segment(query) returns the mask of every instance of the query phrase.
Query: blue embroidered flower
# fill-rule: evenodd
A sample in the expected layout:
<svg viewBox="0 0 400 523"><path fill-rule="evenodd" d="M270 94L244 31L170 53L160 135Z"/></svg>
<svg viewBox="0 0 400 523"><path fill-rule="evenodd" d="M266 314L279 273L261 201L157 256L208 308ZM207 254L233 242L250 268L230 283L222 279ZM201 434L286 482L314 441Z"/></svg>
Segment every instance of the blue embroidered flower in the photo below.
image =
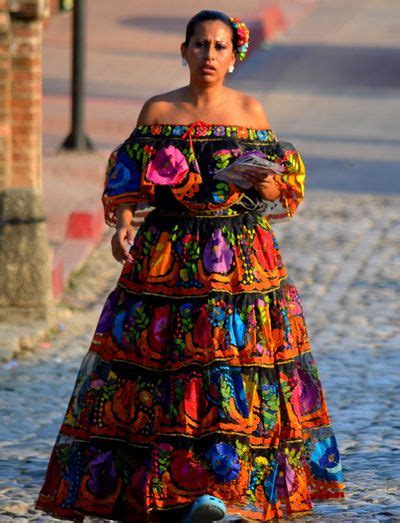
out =
<svg viewBox="0 0 400 523"><path fill-rule="evenodd" d="M224 136L225 134L225 127L223 126L216 126L214 129L214 135L217 136Z"/></svg>
<svg viewBox="0 0 400 523"><path fill-rule="evenodd" d="M212 193L212 198L215 203L224 203L226 200L226 195L223 193L219 191L217 191Z"/></svg>
<svg viewBox="0 0 400 523"><path fill-rule="evenodd" d="M120 150L117 155L116 161L114 167L112 167L108 174L108 181L106 189L106 192L108 196L118 195L123 193L137 191L140 187L140 173L137 168L136 162L130 158L125 150Z"/></svg>
<svg viewBox="0 0 400 523"><path fill-rule="evenodd" d="M333 435L324 440L316 442L314 449L311 455L311 468L314 475L318 478L330 480L341 481L343 478L342 469L339 452L337 446L336 437Z"/></svg>
<svg viewBox="0 0 400 523"><path fill-rule="evenodd" d="M328 447L323 455L319 460L318 462L322 467L327 468L334 468L339 462L339 453L337 448L332 447Z"/></svg>
<svg viewBox="0 0 400 523"><path fill-rule="evenodd" d="M256 134L257 134L258 139L262 141L266 141L268 137L268 134L266 130L257 130Z"/></svg>
<svg viewBox="0 0 400 523"><path fill-rule="evenodd" d="M235 309L232 314L228 316L227 326L229 333L230 339L230 343L235 346L239 348L243 348L245 344L246 326L238 311Z"/></svg>
<svg viewBox="0 0 400 523"><path fill-rule="evenodd" d="M181 305L180 310L181 315L186 318L190 318L192 313L193 308L193 304L188 302Z"/></svg>
<svg viewBox="0 0 400 523"><path fill-rule="evenodd" d="M185 130L185 126L175 126L173 129L172 134L176 136L182 136L184 134Z"/></svg>
<svg viewBox="0 0 400 523"><path fill-rule="evenodd" d="M268 502L271 503L277 503L278 498L277 493L277 486L276 482L278 477L278 464L276 461L272 463L273 469L270 473L266 478L264 484L264 492Z"/></svg>
<svg viewBox="0 0 400 523"><path fill-rule="evenodd" d="M227 483L237 478L240 468L238 456L235 448L228 444L224 443L217 443L212 446L205 456L210 461L211 467L216 476L217 481Z"/></svg>
<svg viewBox="0 0 400 523"><path fill-rule="evenodd" d="M213 326L221 326L223 323L225 319L225 311L220 307L213 306L210 316L211 322Z"/></svg>
<svg viewBox="0 0 400 523"><path fill-rule="evenodd" d="M235 404L238 410L246 419L249 415L249 408L246 395L244 382L243 380L241 371L238 369L232 370L231 376L232 380Z"/></svg>
<svg viewBox="0 0 400 523"><path fill-rule="evenodd" d="M212 197L214 202L217 203L222 203L226 202L228 198L230 193L230 189L228 184L224 182L218 182L215 189L212 193Z"/></svg>
<svg viewBox="0 0 400 523"><path fill-rule="evenodd" d="M120 297L121 290L117 287L114 291L111 292L106 301L103 308L96 330L98 332L103 332L101 333L108 332L112 327L113 317L114 311Z"/></svg>
<svg viewBox="0 0 400 523"><path fill-rule="evenodd" d="M117 343L121 344L122 342L122 338L124 330L124 323L127 312L126 311L122 311L116 315L114 321L113 330L112 328L112 333Z"/></svg>

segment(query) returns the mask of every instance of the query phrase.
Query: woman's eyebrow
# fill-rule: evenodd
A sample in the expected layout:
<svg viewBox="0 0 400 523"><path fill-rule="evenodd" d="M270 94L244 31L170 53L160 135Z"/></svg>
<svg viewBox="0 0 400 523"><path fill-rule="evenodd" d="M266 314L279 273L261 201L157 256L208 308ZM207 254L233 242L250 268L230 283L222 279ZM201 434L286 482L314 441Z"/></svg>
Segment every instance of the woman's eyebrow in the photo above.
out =
<svg viewBox="0 0 400 523"><path fill-rule="evenodd" d="M195 40L198 41L209 41L212 40L206 37L196 37ZM223 40L219 39L218 40L214 40L218 43L225 43L225 44L229 42L227 40Z"/></svg>

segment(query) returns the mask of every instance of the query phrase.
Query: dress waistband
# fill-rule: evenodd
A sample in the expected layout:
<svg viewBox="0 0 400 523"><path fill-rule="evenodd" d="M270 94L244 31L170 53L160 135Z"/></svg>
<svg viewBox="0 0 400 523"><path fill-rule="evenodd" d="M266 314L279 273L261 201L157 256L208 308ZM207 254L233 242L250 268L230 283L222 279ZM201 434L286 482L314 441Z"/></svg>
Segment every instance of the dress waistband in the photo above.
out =
<svg viewBox="0 0 400 523"><path fill-rule="evenodd" d="M185 219L186 218L197 218L208 219L229 218L241 216L248 214L253 211L245 209L236 210L229 208L218 210L191 210L187 209L183 210L178 210L158 209L156 208L149 214L153 217L177 217Z"/></svg>

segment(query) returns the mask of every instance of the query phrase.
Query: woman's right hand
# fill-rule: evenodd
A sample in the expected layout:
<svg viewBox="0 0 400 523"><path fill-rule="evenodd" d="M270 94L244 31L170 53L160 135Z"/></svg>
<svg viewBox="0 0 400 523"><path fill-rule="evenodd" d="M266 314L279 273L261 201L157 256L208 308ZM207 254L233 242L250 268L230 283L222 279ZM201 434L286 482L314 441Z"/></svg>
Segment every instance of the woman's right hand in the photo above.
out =
<svg viewBox="0 0 400 523"><path fill-rule="evenodd" d="M114 258L119 262L123 264L126 262L132 263L133 259L129 252L129 247L126 246L126 241L130 247L133 243L134 237L134 228L132 224L134 209L133 205L125 205L123 204L118 207L116 214L117 221L116 224L116 231L111 240L112 252Z"/></svg>
<svg viewBox="0 0 400 523"><path fill-rule="evenodd" d="M114 258L119 262L123 264L127 262L133 263L133 259L129 252L129 247L133 244L134 234L134 229L132 225L125 225L127 226L122 226L117 229L111 240L112 252ZM127 243L129 246L128 248Z"/></svg>

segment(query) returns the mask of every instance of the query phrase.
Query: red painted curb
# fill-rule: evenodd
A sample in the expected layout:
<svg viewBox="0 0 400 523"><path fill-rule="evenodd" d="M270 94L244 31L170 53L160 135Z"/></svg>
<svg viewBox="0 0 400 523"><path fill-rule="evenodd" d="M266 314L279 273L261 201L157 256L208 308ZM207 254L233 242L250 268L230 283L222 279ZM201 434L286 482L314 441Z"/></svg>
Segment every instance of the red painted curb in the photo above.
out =
<svg viewBox="0 0 400 523"><path fill-rule="evenodd" d="M52 285L53 297L57 300L61 298L68 280L72 272L79 269L83 264L94 247L101 239L104 233L106 226L104 220L103 209L99 204L94 211L75 211L71 213L68 222L66 234L64 240L57 249L53 257L52 270Z"/></svg>
<svg viewBox="0 0 400 523"><path fill-rule="evenodd" d="M104 231L105 226L103 212L102 208L99 206L98 210L92 212L84 211L76 211L72 212L69 218L66 235L66 238L71 239L89 239L96 242L100 239Z"/></svg>
<svg viewBox="0 0 400 523"><path fill-rule="evenodd" d="M59 299L62 295L64 291L64 286L63 263L62 259L58 256L53 255L52 266L52 275L51 273L52 281L52 290L54 299Z"/></svg>
<svg viewBox="0 0 400 523"><path fill-rule="evenodd" d="M277 6L271 6L262 12L261 19L262 26L265 40L268 40L272 38L278 33L283 30L287 27L286 19L281 7Z"/></svg>
<svg viewBox="0 0 400 523"><path fill-rule="evenodd" d="M248 25L250 32L250 38L249 53L255 51L264 41L272 39L275 35L286 28L287 26L285 15L280 6L276 5L270 5L263 9L261 12L248 17Z"/></svg>

